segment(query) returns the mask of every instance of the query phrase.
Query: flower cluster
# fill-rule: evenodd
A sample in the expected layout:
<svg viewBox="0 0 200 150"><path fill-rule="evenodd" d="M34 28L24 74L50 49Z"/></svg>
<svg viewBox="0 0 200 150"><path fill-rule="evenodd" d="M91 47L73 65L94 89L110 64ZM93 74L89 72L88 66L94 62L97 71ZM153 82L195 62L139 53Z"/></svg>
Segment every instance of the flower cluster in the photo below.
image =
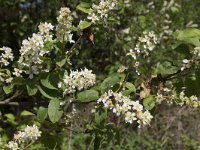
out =
<svg viewBox="0 0 200 150"><path fill-rule="evenodd" d="M173 102L171 98L168 97L171 97L173 95L172 91L168 88L166 87L161 90L163 91L160 91L157 93L156 100L157 103L160 104L164 101L165 101L169 104L172 104Z"/></svg>
<svg viewBox="0 0 200 150"><path fill-rule="evenodd" d="M53 35L51 32L53 29L53 25L50 23L46 23L40 23L39 27L38 25L39 31L37 34L35 33L30 37L27 39L23 40L21 49L20 50L20 55L21 55L18 61L22 66L23 69L21 70L17 69L13 70L16 72L12 73L17 76L20 76L22 72L24 72L29 75L29 78L33 78L33 75L35 75L39 74L40 71L44 71L48 72L48 68L44 69L43 64L43 57L50 52L44 48L45 42L52 41Z"/></svg>
<svg viewBox="0 0 200 150"><path fill-rule="evenodd" d="M182 91L176 99L178 100L176 100L178 104L182 106L182 105L186 104L184 105L188 105L195 108L200 107L200 101L199 101L197 96L193 95L189 97L186 96L184 91Z"/></svg>
<svg viewBox="0 0 200 150"><path fill-rule="evenodd" d="M171 28L172 20L170 19L170 15L169 14L165 14L163 18L164 18L164 20L162 26L162 31L160 35L161 40L162 39L166 39L164 40L170 39L168 38L172 35L173 31Z"/></svg>
<svg viewBox="0 0 200 150"><path fill-rule="evenodd" d="M139 128L143 125L149 124L150 122L153 117L149 112L149 111L144 109L143 107L144 106L140 104L139 101L132 101L129 97L125 96L123 96L121 92L117 93L112 91L113 90L110 90L100 97L97 102L99 103L103 103L103 105L104 107L109 109L118 116L122 115L123 117L124 115L125 122L128 123L132 124L133 122L137 120L138 125L139 123Z"/></svg>
<svg viewBox="0 0 200 150"><path fill-rule="evenodd" d="M195 47L193 51L192 52L193 57L189 60L188 59L184 59L182 60L182 64L181 71L185 70L186 69L191 68L192 64L194 64L198 65L200 61L200 47Z"/></svg>
<svg viewBox="0 0 200 150"><path fill-rule="evenodd" d="M151 1L147 4L147 8L145 12L148 13L151 11L153 11L155 9L155 5L153 1Z"/></svg>
<svg viewBox="0 0 200 150"><path fill-rule="evenodd" d="M180 7L182 6L175 2L177 1L174 0L170 0L172 1L164 1L163 6L161 10L161 12L165 12L169 10L173 7L173 8L178 10L178 9L182 8Z"/></svg>
<svg viewBox="0 0 200 150"><path fill-rule="evenodd" d="M156 98L156 102L159 104L164 101L165 101L169 104L171 104L175 103L181 106L183 105L187 105L193 107L200 107L200 101L199 101L197 96L193 95L189 97L186 96L184 91L183 91L178 94L173 93L173 91L169 89L172 89L170 88L165 87L166 88L163 88L161 92L160 90L157 94Z"/></svg>
<svg viewBox="0 0 200 150"><path fill-rule="evenodd" d="M155 46L158 42L158 40L156 36L153 31L150 32L143 32L143 36L139 37L138 41L134 49L135 50L131 49L130 49L128 53L126 54L129 55L135 60L135 65L134 67L136 68L136 72L139 74L138 70L137 69L140 63L139 64L138 58L141 57L145 57L149 55L149 51L150 53L155 47Z"/></svg>
<svg viewBox="0 0 200 150"><path fill-rule="evenodd" d="M6 66L8 66L9 65L12 60L13 62L14 57L12 51L12 49L8 47L7 47L3 46L5 47L0 48L0 54L1 52L0 59L0 70L1 68L1 67ZM12 79L10 71L3 69L2 69L0 73L0 81L8 83L12 82L13 78Z"/></svg>
<svg viewBox="0 0 200 150"><path fill-rule="evenodd" d="M138 41L133 51L133 49L130 49L129 53L126 54L132 56L136 61L137 57L138 57L142 55L144 56L142 57L145 57L149 55L149 51L150 53L155 47L155 46L158 42L158 40L156 36L153 31L149 32L143 32L143 36L139 37Z"/></svg>
<svg viewBox="0 0 200 150"><path fill-rule="evenodd" d="M61 86L64 90L64 94L67 94L76 92L78 89L78 91L89 88L90 87L94 85L96 80L96 75L92 73L92 71L87 69L86 67L83 71L81 68L81 71L75 70L77 71L71 71L69 75L65 74L64 77L63 82L60 82L58 86L61 88Z"/></svg>
<svg viewBox="0 0 200 150"><path fill-rule="evenodd" d="M43 36L45 40L45 42L48 41L52 41L53 35L51 31L53 30L54 26L50 23L44 22L46 23L40 23L39 27L38 25L39 30L39 34Z"/></svg>
<svg viewBox="0 0 200 150"><path fill-rule="evenodd" d="M8 66L10 63L11 60L12 62L14 58L11 48L7 47L2 47L1 49L0 47L0 52L2 52L1 56L0 57L0 65L1 63L5 66Z"/></svg>
<svg viewBox="0 0 200 150"><path fill-rule="evenodd" d="M117 0L101 0L99 4L99 5L92 4L94 5L92 5L93 11L93 12L88 15L87 19L90 20L91 20L92 23L95 23L101 19L102 19L102 20L107 18L108 14L109 11L113 9L114 9L115 5L116 7Z"/></svg>
<svg viewBox="0 0 200 150"><path fill-rule="evenodd" d="M161 10L160 9L161 15L163 15L164 20L162 24L162 31L160 35L160 38L165 40L170 39L168 38L172 35L173 31L171 28L172 22L170 14L170 11L179 11L179 10L181 7L182 6L175 2L177 1L174 0L170 0L172 1L165 1L163 2L163 6Z"/></svg>
<svg viewBox="0 0 200 150"><path fill-rule="evenodd" d="M41 135L41 132L36 125L30 126L27 125L27 127L21 131L20 131L16 134L14 134L14 138L11 142L10 140L6 146L7 148L12 150L16 150L20 149L20 145L24 143L28 143L27 144L31 142L31 143L36 141Z"/></svg>
<svg viewBox="0 0 200 150"><path fill-rule="evenodd" d="M57 18L58 23L56 31L57 41L63 42L67 42L74 43L74 41L72 39L73 34L71 32L72 22L73 18L72 18L70 9L66 7L62 7L59 12L59 16Z"/></svg>

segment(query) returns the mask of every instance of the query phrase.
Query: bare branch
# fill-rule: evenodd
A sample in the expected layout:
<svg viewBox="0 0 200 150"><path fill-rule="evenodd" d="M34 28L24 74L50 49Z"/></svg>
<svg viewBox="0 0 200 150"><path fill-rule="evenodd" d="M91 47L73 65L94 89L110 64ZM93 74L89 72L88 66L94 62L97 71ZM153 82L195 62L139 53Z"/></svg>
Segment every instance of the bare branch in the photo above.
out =
<svg viewBox="0 0 200 150"><path fill-rule="evenodd" d="M16 91L14 95L9 98L5 99L4 101L0 101L0 105L13 104L16 102L12 103L11 102L11 101L19 96L23 93L22 91L18 92L20 91Z"/></svg>

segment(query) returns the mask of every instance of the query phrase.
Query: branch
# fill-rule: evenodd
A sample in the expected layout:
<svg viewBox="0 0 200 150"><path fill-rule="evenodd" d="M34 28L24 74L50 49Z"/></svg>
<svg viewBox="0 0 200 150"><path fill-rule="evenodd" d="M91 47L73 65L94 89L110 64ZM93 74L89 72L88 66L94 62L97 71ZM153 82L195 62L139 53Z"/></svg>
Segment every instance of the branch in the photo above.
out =
<svg viewBox="0 0 200 150"><path fill-rule="evenodd" d="M163 78L162 77L163 81L165 81L177 78L178 77L180 77L178 76L176 76L180 74L180 76L185 76L185 74L186 76L188 72L189 74L189 72L191 69L192 68L188 68L184 70L178 70L178 71ZM184 74L181 74L182 73Z"/></svg>
<svg viewBox="0 0 200 150"><path fill-rule="evenodd" d="M12 96L11 97L4 100L5 101L0 101L0 105L5 105L10 103L13 104L16 102L12 103L11 102L12 100L16 98L24 92L20 91L22 92L16 91L16 93Z"/></svg>
<svg viewBox="0 0 200 150"><path fill-rule="evenodd" d="M69 52L69 53L73 51L73 49L77 46L81 39L83 35L81 35L71 48L68 52Z"/></svg>

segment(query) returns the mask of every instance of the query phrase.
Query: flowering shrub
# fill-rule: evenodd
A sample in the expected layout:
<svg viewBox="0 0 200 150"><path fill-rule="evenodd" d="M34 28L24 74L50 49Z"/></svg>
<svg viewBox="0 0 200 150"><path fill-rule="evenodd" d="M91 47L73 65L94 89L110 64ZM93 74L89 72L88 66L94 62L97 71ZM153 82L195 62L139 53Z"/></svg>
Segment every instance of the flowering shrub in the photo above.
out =
<svg viewBox="0 0 200 150"><path fill-rule="evenodd" d="M52 22L40 22L35 33L23 40L17 54L11 48L3 46L0 50L0 79L1 91L0 106L8 108L8 110L1 109L0 117L3 124L0 130L1 136L0 145L2 149L19 150L24 149L34 149L34 145L39 145L40 149L73 149L73 133L82 133L90 135L88 149L98 149L105 148L105 143L109 144L112 140L120 143L120 129L127 126L139 130L150 127L154 120L155 110L161 103L165 103L172 107L174 103L181 107L185 106L195 108L200 107L198 99L200 94L199 83L200 37L199 22L194 22L195 18L189 14L182 18L182 22L176 23L180 14L184 14L189 2L176 1L163 1L153 0L148 3L128 0L101 0L95 3L79 2L75 8L69 4L70 7L61 7L56 18L51 18ZM16 114L15 107L19 108Z"/></svg>

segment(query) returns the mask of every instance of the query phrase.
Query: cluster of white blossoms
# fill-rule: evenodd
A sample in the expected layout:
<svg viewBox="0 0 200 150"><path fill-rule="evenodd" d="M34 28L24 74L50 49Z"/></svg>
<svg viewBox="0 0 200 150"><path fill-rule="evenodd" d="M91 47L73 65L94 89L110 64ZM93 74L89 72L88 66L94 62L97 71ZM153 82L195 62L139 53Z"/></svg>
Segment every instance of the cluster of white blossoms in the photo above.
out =
<svg viewBox="0 0 200 150"><path fill-rule="evenodd" d="M198 65L200 61L200 47L195 47L193 51L192 52L193 57L189 60L188 59L184 59L182 60L182 64L181 71L183 71L183 70L191 68L192 65L194 64Z"/></svg>
<svg viewBox="0 0 200 150"><path fill-rule="evenodd" d="M3 46L5 47L0 48L0 54L1 52L0 59L0 70L1 68L1 67L6 66L8 66L9 65L12 60L13 62L14 57L12 51L12 49L8 47L7 47ZM12 82L13 78L12 79L10 72L9 74L6 70L2 70L0 73L0 81L8 83Z"/></svg>
<svg viewBox="0 0 200 150"><path fill-rule="evenodd" d="M187 28L198 28L198 24L194 23L191 19L191 21L189 21L186 25Z"/></svg>
<svg viewBox="0 0 200 150"><path fill-rule="evenodd" d="M163 102L164 101L168 103L168 104L172 104L175 103L181 106L185 105L190 106L195 108L200 107L200 101L199 101L197 96L193 95L189 97L187 95L186 97L185 91L183 91L178 94L174 94L173 91L166 87L164 88L163 89L163 90L158 93L157 94L156 98L156 102L159 104Z"/></svg>
<svg viewBox="0 0 200 150"><path fill-rule="evenodd" d="M200 107L200 101L199 101L197 96L193 95L189 97L186 96L184 91L182 91L179 95L177 99L178 99L177 102L178 104L182 106L183 105L188 105L195 108Z"/></svg>
<svg viewBox="0 0 200 150"><path fill-rule="evenodd" d="M135 50L131 49L130 49L128 53L126 54L129 55L135 60L135 65L136 71L139 75L139 73L137 69L138 68L140 64L138 60L139 57L147 57L152 50L153 52L153 50L158 42L159 42L157 38L157 37L153 31L149 32L143 32L143 36L139 37L138 41L134 49Z"/></svg>
<svg viewBox="0 0 200 150"><path fill-rule="evenodd" d="M159 105L160 104L164 101L165 101L169 104L172 104L173 102L171 98L171 97L173 94L171 90L170 91L171 88L166 87L161 90L163 91L159 91L156 96L156 101Z"/></svg>
<svg viewBox="0 0 200 150"><path fill-rule="evenodd" d="M80 72L79 70L74 71L70 71L70 73L69 75L67 74L64 75L63 82L60 82L58 85L58 87L64 89L64 93L63 93L64 95L67 94L76 92L77 90L79 91L85 89L87 89L95 84L96 80L96 75L92 73L92 71L87 69L86 67L83 71L82 68Z"/></svg>
<svg viewBox="0 0 200 150"><path fill-rule="evenodd" d="M139 123L139 128L143 125L151 124L150 123L150 122L153 117L148 110L146 110L142 107L144 106L140 104L139 101L132 101L129 97L125 96L123 96L121 92L117 93L112 91L113 90L110 90L107 92L98 99L97 103L102 103L104 107L109 109L118 116L122 115L124 118L126 123L128 123L132 124L134 120L135 121L137 120L138 125Z"/></svg>
<svg viewBox="0 0 200 150"><path fill-rule="evenodd" d="M56 33L57 41L63 42L67 42L74 43L74 40L72 38L73 34L71 33L72 21L73 21L72 14L69 8L65 7L62 7L59 12L59 16L57 18L58 24L56 29Z"/></svg>
<svg viewBox="0 0 200 150"><path fill-rule="evenodd" d="M115 5L116 7L117 0L101 0L99 4L100 5L98 5L93 4L92 6L93 10L94 11L90 13L87 18L88 20L92 20L90 21L95 24L97 21L106 19L108 15L108 12L113 9L114 9Z"/></svg>
<svg viewBox="0 0 200 150"><path fill-rule="evenodd" d="M21 49L20 50L20 57L18 61L22 66L22 70L24 71L16 70L15 69L15 74L19 76L20 74L20 73L24 72L29 75L29 78L33 78L34 75L37 75L42 71L48 72L48 68L44 69L43 61L43 57L50 52L44 48L44 46L45 42L50 41L52 40L52 36L51 31L53 28L53 26L49 23L41 23L39 26L39 31L37 34L35 33L30 37L27 39L23 40Z"/></svg>
<svg viewBox="0 0 200 150"><path fill-rule="evenodd" d="M181 8L181 4L180 6L177 2L176 4L176 0L172 0L170 1L164 1L163 6L161 10L161 12L165 12L169 10L173 7L173 9L177 9L177 10Z"/></svg>
<svg viewBox="0 0 200 150"><path fill-rule="evenodd" d="M141 56L145 57L149 55L149 51L150 53L155 47L158 42L158 40L156 36L153 31L149 32L143 32L143 36L139 37L138 41L133 51L133 49L130 49L129 53L126 54L132 56L133 59L136 60L137 60L137 58Z"/></svg>
<svg viewBox="0 0 200 150"><path fill-rule="evenodd" d="M5 47L0 48L0 54L1 52L0 59L0 67L2 63L3 65L4 66L8 66L10 63L10 61L13 61L14 57L12 51L12 49L8 47L7 47L3 46Z"/></svg>
<svg viewBox="0 0 200 150"><path fill-rule="evenodd" d="M151 11L153 11L155 9L155 5L153 1L151 1L147 4L147 8L145 12L148 13Z"/></svg>
<svg viewBox="0 0 200 150"><path fill-rule="evenodd" d="M163 32L160 33L160 38L162 39L166 39L164 40L170 39L168 38L172 35L173 31L171 28L172 22L171 18L170 20L170 15L166 13L164 16L164 19L162 27Z"/></svg>
<svg viewBox="0 0 200 150"><path fill-rule="evenodd" d="M12 141L9 141L7 145L6 146L8 149L13 150L18 150L20 149L20 145L24 143L28 144L29 143L35 142L41 135L41 132L36 125L30 126L27 125L27 127L21 131L20 131L16 134L14 134L14 137Z"/></svg>
<svg viewBox="0 0 200 150"><path fill-rule="evenodd" d="M170 14L171 14L171 10L172 12L175 11L179 11L180 7L181 9L181 5L179 5L175 0L171 0L169 1L165 1L163 2L163 6L161 10L160 9L161 15L163 15L164 20L162 24L162 32L160 32L160 38L165 40L170 39L168 38L172 35L173 31L171 28L172 22Z"/></svg>
<svg viewBox="0 0 200 150"><path fill-rule="evenodd" d="M52 31L54 27L51 23L50 23L44 22L46 23L40 23L39 27L38 25L39 30L39 34L43 36L46 43L47 40L48 41L52 41L53 37Z"/></svg>

